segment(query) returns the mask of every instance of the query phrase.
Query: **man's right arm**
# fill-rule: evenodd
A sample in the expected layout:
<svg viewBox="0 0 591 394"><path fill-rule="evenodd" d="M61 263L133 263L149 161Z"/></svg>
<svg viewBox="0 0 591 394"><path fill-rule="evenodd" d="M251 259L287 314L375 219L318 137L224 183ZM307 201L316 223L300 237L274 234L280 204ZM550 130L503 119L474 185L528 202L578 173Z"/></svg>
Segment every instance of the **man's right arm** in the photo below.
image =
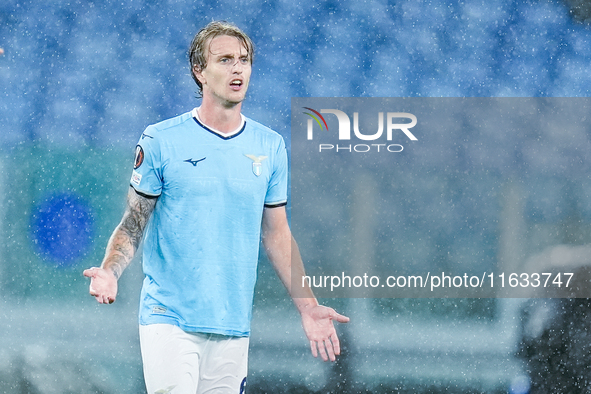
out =
<svg viewBox="0 0 591 394"><path fill-rule="evenodd" d="M90 289L90 295L94 296L99 303L114 303L117 293L117 282L123 272L132 260L143 237L144 229L154 209L157 199L140 195L130 186L127 198L127 207L120 223L114 231L108 243L106 253L100 268L93 267L84 271L83 275L91 278Z"/></svg>

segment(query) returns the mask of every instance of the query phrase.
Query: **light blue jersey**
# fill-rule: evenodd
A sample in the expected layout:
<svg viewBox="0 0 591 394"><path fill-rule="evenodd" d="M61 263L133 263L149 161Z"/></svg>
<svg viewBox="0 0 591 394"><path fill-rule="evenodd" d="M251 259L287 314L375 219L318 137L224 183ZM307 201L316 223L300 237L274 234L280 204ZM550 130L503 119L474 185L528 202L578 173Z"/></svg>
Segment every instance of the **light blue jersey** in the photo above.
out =
<svg viewBox="0 0 591 394"><path fill-rule="evenodd" d="M201 124L196 110L148 127L140 138L136 151L136 161L130 184L140 194L159 197L152 216L147 225L144 238L143 267L145 275L140 302L140 325L164 323L175 325L186 331L241 336L249 336L254 289L256 278L263 208L285 205L287 198L287 157L283 138L275 132L243 116L243 126L230 136L225 136Z"/></svg>

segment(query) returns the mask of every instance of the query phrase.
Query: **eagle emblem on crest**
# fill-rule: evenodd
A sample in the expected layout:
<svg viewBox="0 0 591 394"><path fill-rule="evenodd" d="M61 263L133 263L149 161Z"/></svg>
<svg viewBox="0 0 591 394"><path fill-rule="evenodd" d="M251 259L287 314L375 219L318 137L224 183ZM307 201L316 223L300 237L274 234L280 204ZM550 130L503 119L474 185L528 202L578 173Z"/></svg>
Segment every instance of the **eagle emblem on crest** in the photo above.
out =
<svg viewBox="0 0 591 394"><path fill-rule="evenodd" d="M253 161L252 166L252 170L254 174L258 177L262 174L262 161L268 158L267 156L259 156L247 154L244 155Z"/></svg>

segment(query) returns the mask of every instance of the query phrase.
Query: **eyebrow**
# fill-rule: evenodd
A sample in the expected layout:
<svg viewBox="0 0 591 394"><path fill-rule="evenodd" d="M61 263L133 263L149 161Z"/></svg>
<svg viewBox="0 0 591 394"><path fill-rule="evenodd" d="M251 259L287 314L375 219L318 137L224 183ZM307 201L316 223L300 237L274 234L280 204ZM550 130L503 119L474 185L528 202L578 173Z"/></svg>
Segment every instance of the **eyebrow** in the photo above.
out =
<svg viewBox="0 0 591 394"><path fill-rule="evenodd" d="M231 53L226 53L222 52L218 53L215 53L210 50L210 54L214 56L225 57L231 57L231 58L235 57L235 54ZM250 56L247 51L243 56L242 54L238 57L245 57L249 58Z"/></svg>
<svg viewBox="0 0 591 394"><path fill-rule="evenodd" d="M224 54L224 52L216 53L212 52L211 45L208 49L208 51L211 55L215 56L224 57L234 57L234 54L230 53L228 53ZM241 49L245 50L245 54L240 56L241 57L246 57L250 59L250 54L247 48L243 45L242 45Z"/></svg>

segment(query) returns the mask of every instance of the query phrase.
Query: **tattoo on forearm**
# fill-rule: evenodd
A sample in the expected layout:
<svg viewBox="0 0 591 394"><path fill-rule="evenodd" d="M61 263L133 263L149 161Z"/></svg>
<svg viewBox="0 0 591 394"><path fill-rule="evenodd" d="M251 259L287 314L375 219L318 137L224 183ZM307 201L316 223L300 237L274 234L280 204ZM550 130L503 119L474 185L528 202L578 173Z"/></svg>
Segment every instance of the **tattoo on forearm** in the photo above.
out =
<svg viewBox="0 0 591 394"><path fill-rule="evenodd" d="M128 200L128 207L121 224L121 228L128 236L131 242L135 252L140 244L146 224L150 217L154 208L157 199L149 199L134 193Z"/></svg>
<svg viewBox="0 0 591 394"><path fill-rule="evenodd" d="M154 209L157 198L148 198L137 194L134 190L130 190L127 201L127 208L121 222L113 234L109 243L108 252L109 267L118 280L123 271L132 260L141 242L145 227Z"/></svg>

